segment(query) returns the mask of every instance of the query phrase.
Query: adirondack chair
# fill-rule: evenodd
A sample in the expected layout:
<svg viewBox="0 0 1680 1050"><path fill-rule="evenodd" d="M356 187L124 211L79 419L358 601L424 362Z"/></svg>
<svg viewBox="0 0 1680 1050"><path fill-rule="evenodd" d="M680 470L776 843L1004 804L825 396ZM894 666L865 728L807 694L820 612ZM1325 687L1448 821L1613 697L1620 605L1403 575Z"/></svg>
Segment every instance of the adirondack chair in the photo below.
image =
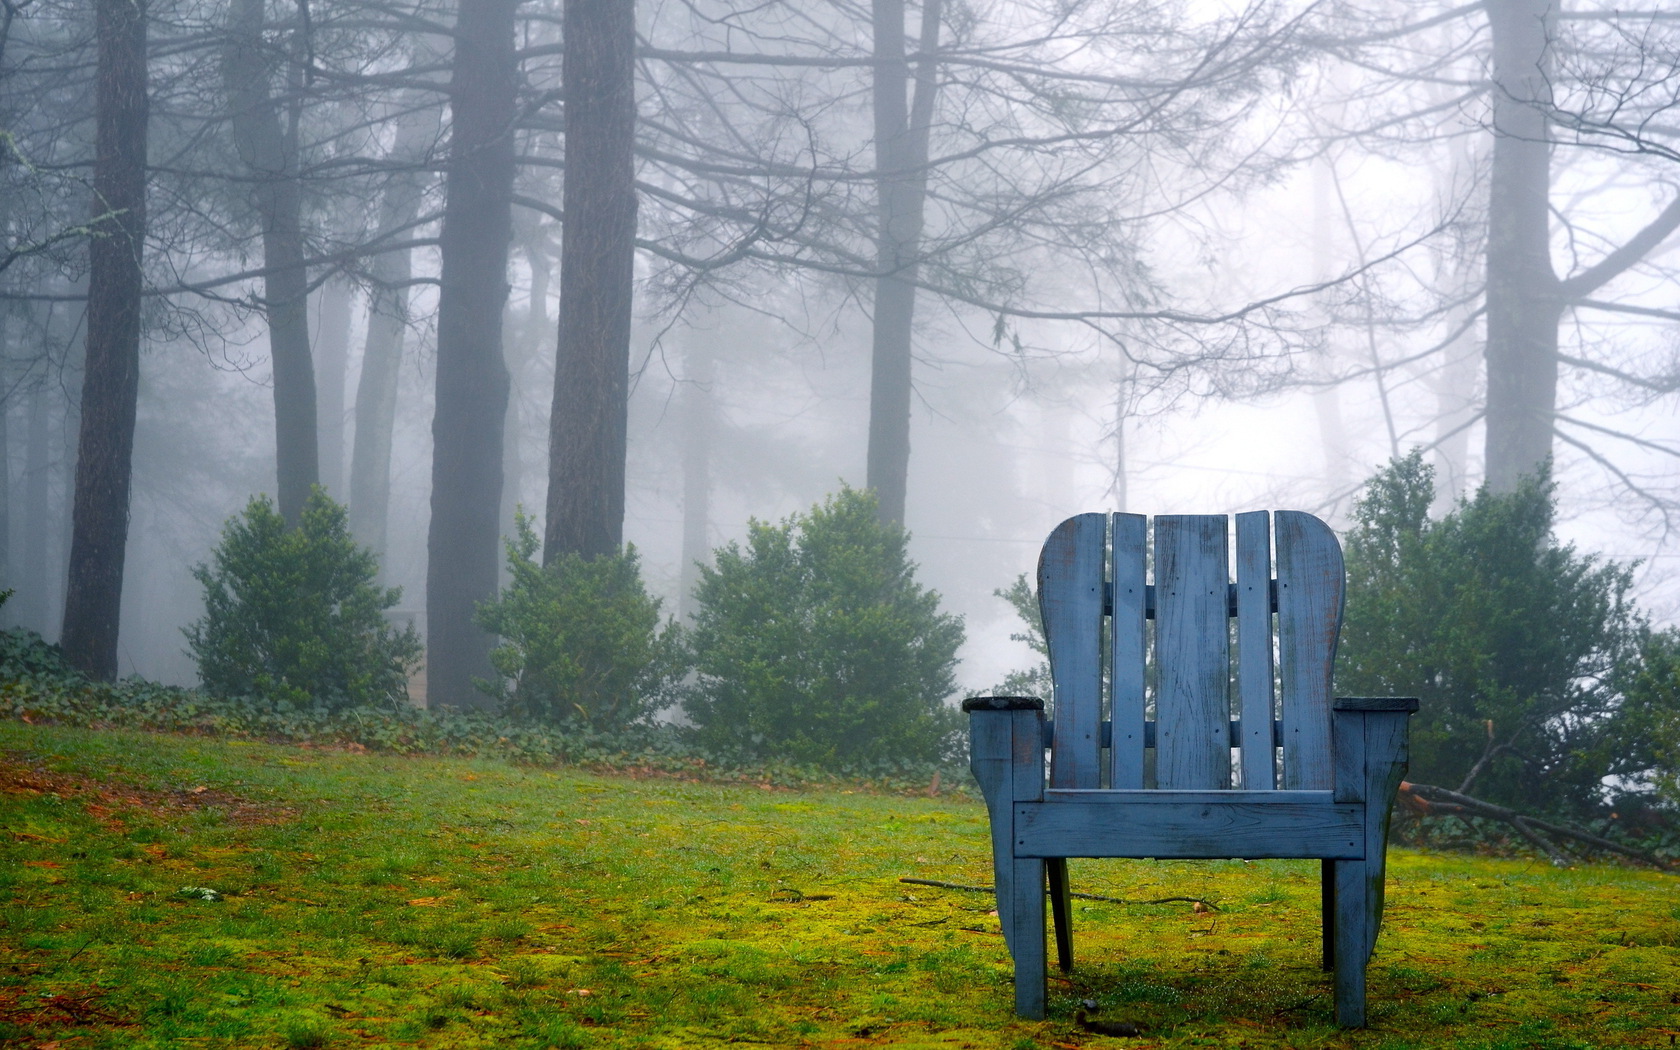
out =
<svg viewBox="0 0 1680 1050"><path fill-rule="evenodd" d="M1148 518L1131 514L1081 514L1057 526L1043 547L1038 572L1039 597L1055 685L1052 721L1036 698L970 698L971 763L990 815L998 912L1015 968L1016 1013L1042 1019L1046 1004L1045 885L1048 880L1060 967L1073 967L1066 858L1319 858L1322 862L1323 966L1333 970L1337 1022L1353 1028L1365 1024L1365 972L1381 920L1386 842L1391 804L1407 762L1408 722L1415 698L1331 698L1331 670L1342 618L1344 572L1340 546L1327 525L1307 513L1276 511L1276 579L1271 575L1273 515L1263 511L1236 515L1236 583L1229 582L1226 516L1154 517L1153 584L1146 583ZM1231 659L1230 619L1236 620L1235 662ZM1274 616L1279 667L1274 677Z"/></svg>

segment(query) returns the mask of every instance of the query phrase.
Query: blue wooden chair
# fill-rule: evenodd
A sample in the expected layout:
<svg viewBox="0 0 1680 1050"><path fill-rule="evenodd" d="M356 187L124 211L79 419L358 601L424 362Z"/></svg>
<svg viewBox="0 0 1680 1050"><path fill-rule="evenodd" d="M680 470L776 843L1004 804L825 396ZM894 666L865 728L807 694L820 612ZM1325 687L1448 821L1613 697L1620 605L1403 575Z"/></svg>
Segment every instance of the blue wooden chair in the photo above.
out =
<svg viewBox="0 0 1680 1050"><path fill-rule="evenodd" d="M1331 699L1331 673L1342 617L1344 574L1340 545L1325 523L1303 512L1236 514L1235 584L1229 582L1228 517L1162 515L1153 519L1153 584L1147 583L1149 518L1128 514L1081 514L1058 525L1043 547L1038 572L1039 595L1054 682L1053 721L1045 720L1042 699L980 696L963 702L971 723L971 764L990 813L999 917L1015 968L1016 1011L1022 1017L1043 1018L1046 1004L1045 885L1048 880L1060 967L1072 967L1067 857L1322 859L1323 965L1334 970L1336 1021L1352 1028L1365 1024L1365 971L1381 921L1386 841L1392 800L1407 763L1408 724L1416 699ZM1271 573L1274 516L1277 576Z"/></svg>

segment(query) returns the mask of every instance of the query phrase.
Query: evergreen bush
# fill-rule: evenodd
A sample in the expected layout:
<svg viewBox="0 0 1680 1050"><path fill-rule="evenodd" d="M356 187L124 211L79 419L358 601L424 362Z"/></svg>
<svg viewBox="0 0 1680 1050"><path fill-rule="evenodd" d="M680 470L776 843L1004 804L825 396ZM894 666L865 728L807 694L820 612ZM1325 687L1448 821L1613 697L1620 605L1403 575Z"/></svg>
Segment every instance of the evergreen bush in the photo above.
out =
<svg viewBox="0 0 1680 1050"><path fill-rule="evenodd" d="M578 723L598 731L612 731L647 720L661 706L670 702L673 684L687 672L681 628L670 622L660 625L661 602L645 592L635 548L628 545L622 554L588 558L565 552L543 567L533 559L540 545L530 521L522 512L516 515L516 535L505 544L512 581L496 602L480 608L478 622L503 640L490 654L498 678L478 685L500 701L504 713L551 723Z"/></svg>
<svg viewBox="0 0 1680 1050"><path fill-rule="evenodd" d="M383 615L399 601L402 590L377 586L377 561L372 552L357 545L349 533L345 510L317 487L305 504L297 527L289 526L266 496L253 497L242 514L228 520L211 561L192 570L205 591L205 616L184 630L205 690L214 695L256 698L283 706L332 710L397 704L406 700L408 676L419 660L422 644L411 626L398 632Z"/></svg>
<svg viewBox="0 0 1680 1050"><path fill-rule="evenodd" d="M702 743L709 748L839 769L936 762L956 751L960 716L947 702L955 690L956 653L964 638L961 618L940 612L938 594L920 587L906 552L908 536L900 526L881 523L874 496L846 488L819 506L776 525L753 521L745 548L735 542L715 552L715 567L702 567L692 639L697 676L683 706Z"/></svg>
<svg viewBox="0 0 1680 1050"><path fill-rule="evenodd" d="M1512 493L1477 492L1437 520L1428 517L1434 496L1433 473L1416 451L1371 478L1357 502L1346 544L1348 592L1336 683L1338 695L1418 695L1423 705L1413 721L1410 780L1459 789L1528 811L1584 810L1602 798L1604 777L1620 770L1636 742L1626 738L1622 681L1637 664L1646 628L1630 598L1632 570L1559 543L1552 532L1555 503L1548 476L1527 479Z"/></svg>

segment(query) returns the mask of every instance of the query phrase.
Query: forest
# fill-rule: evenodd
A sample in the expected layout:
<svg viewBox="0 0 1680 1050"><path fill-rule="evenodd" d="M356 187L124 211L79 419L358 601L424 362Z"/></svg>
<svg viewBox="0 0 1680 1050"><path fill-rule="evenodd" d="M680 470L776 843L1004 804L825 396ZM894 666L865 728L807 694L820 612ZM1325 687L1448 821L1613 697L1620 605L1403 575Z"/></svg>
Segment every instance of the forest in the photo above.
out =
<svg viewBox="0 0 1680 1050"><path fill-rule="evenodd" d="M0 27L0 465L0 616L58 646L67 672L106 682L125 677L332 710L395 699L603 728L679 712L718 748L733 734L816 766L893 760L855 727L887 717L923 758L943 760L953 697L1023 672L1011 586L1056 520L1092 506L1149 512L1300 506L1348 531L1353 579L1344 681L1446 698L1429 730L1442 781L1482 777L1512 800L1535 768L1572 804L1671 789L1679 644L1672 628L1680 368L1672 236L1680 225L1680 15L1551 0L1121 3L1111 0L557 3L546 0L6 0ZM776 705L864 678L881 706L802 737ZM1418 591L1419 566L1463 580L1513 543L1527 555L1446 595ZM801 652L810 680L754 678L752 669ZM322 582L320 610L270 585L296 576ZM1523 589L1514 625L1489 619L1490 595ZM1438 631L1416 604L1430 599L1469 610ZM1429 652L1383 663L1397 630ZM860 671L827 638L885 655ZM847 603L888 593L873 620Z"/></svg>
<svg viewBox="0 0 1680 1050"><path fill-rule="evenodd" d="M1680 911L1673 903L1680 809L1680 13L1646 0L609 0L0 0L0 959L0 1044L27 1046L1039 1046L1652 1047L1680 1033ZM1339 535L1347 573L1339 652L1326 628L1315 673L1344 696L1419 698L1390 835L1384 787L1360 842L1296 859L1073 861L1080 894L1051 898L1079 926L1080 967L1050 977L1047 1008L1016 1015L999 902L1038 899L1037 875L1004 894L969 767L964 695L1053 698L1032 569L1047 532L1079 512L1226 513L1276 507L1316 513ZM1347 1028L1322 948L1337 899L1364 868L1384 931L1368 968L1369 1026Z"/></svg>

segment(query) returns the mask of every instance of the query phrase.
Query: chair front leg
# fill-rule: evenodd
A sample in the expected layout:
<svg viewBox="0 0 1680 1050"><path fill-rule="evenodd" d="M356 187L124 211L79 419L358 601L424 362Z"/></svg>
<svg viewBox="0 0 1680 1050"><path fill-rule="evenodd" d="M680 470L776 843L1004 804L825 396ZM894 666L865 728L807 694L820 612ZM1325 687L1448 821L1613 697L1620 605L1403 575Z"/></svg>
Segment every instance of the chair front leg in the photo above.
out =
<svg viewBox="0 0 1680 1050"><path fill-rule="evenodd" d="M1014 804L1042 797L1044 771L1042 702L1031 698L984 697L965 700L962 707L970 714L970 764L986 803L990 820L998 913L1003 934L1015 966L1016 1013L1023 1018L1043 1019L1046 1004L1045 913L1045 861L1041 858L1019 858L1014 855Z"/></svg>

